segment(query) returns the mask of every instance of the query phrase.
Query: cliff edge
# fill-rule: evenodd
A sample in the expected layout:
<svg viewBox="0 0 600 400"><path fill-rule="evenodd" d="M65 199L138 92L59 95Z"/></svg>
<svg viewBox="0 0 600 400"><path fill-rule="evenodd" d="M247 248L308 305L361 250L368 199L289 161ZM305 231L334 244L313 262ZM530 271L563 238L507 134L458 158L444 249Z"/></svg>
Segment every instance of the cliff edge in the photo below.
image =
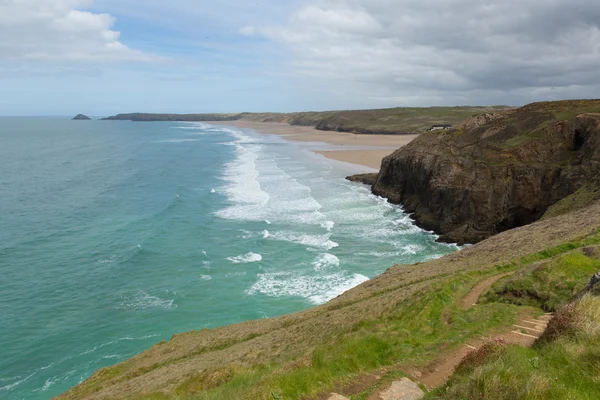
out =
<svg viewBox="0 0 600 400"><path fill-rule="evenodd" d="M535 103L516 109L469 118L455 129L423 133L414 141L385 158L373 185L373 192L405 207L421 227L438 232L441 240L462 244L478 242L502 231L525 225L542 218L548 209L560 201L568 203L570 196L582 197L582 192L588 195L581 207L598 198L600 182L600 100L583 100Z"/></svg>

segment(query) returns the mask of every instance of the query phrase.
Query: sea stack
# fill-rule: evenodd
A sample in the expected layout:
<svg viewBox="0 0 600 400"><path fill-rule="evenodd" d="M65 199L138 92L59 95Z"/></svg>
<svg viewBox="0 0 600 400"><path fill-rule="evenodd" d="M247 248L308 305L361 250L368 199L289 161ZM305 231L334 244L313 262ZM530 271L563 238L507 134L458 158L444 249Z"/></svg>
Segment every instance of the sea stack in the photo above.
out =
<svg viewBox="0 0 600 400"><path fill-rule="evenodd" d="M75 116L72 120L90 120L92 119L87 116L83 114L79 114Z"/></svg>

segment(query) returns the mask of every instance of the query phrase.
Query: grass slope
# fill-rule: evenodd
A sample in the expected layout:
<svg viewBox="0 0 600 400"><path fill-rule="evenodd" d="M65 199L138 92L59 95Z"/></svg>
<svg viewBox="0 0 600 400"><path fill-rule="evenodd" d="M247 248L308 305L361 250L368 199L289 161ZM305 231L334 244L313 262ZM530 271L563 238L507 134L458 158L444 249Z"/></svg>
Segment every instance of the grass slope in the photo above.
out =
<svg viewBox="0 0 600 400"><path fill-rule="evenodd" d="M547 330L555 330L553 337L541 337L533 347L529 349L517 346L502 346L501 344L485 349L485 354L475 355L464 361L446 386L429 395L429 399L492 399L497 400L542 399L600 399L600 379L598 374L600 362L600 296L587 295L572 305L561 310L555 317Z"/></svg>
<svg viewBox="0 0 600 400"><path fill-rule="evenodd" d="M284 122L292 125L313 126L320 130L328 130L348 132L363 134L403 134L424 132L433 124L446 124L457 125L464 120L474 115L504 111L511 108L504 106L476 107L463 106L461 107L398 108L367 110L352 110L279 114L275 113L243 114L243 119L265 122Z"/></svg>
<svg viewBox="0 0 600 400"><path fill-rule="evenodd" d="M580 251L567 253L544 262L536 263L524 269L512 276L496 283L481 301L488 303L499 302L537 307L549 312L555 312L573 300L574 296L585 288L590 276L600 270L600 261L598 257L599 252L592 246L585 249L589 256Z"/></svg>

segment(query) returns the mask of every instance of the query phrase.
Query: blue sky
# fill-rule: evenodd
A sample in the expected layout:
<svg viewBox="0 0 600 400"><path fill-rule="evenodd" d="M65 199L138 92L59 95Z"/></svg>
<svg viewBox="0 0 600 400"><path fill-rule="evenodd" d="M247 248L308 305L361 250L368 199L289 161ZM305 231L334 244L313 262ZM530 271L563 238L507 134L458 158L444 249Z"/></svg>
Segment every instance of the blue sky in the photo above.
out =
<svg viewBox="0 0 600 400"><path fill-rule="evenodd" d="M595 97L600 90L600 5L590 0L551 0L542 4L534 0L479 1L475 0L312 0L202 1L180 0L0 0L0 71L0 115L69 115L81 112L91 115L110 115L121 112L199 112L290 111L407 106L500 104L521 104L541 100Z"/></svg>

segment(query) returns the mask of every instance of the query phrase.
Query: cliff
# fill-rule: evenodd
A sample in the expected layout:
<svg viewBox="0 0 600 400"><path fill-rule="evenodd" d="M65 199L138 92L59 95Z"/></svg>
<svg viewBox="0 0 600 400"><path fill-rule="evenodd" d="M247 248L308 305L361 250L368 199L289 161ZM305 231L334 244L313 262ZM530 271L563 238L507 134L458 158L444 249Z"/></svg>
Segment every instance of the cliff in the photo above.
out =
<svg viewBox="0 0 600 400"><path fill-rule="evenodd" d="M534 103L515 110L480 115L470 118L453 130L428 132L422 134L412 142L383 160L380 171L373 184L373 192L403 205L420 226L441 234L441 240L460 243L475 243L503 231L528 224L543 217L550 207L562 201L563 211L555 207L552 215L586 205L600 196L597 189L600 185L600 100Z"/></svg>

